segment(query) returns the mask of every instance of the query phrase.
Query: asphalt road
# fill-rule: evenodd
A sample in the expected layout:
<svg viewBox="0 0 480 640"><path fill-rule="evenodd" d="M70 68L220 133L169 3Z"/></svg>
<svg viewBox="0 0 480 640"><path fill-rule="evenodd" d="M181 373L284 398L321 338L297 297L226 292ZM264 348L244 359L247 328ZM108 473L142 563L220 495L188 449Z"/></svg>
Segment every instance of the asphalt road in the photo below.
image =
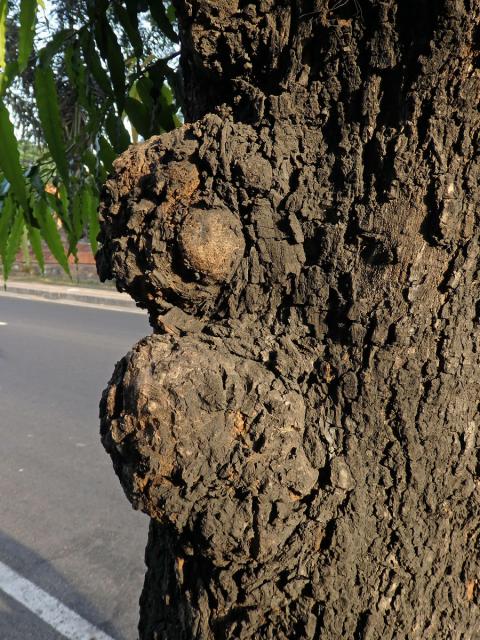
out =
<svg viewBox="0 0 480 640"><path fill-rule="evenodd" d="M98 400L117 362L139 338L151 333L145 316L138 314L12 298L0 294L0 561L30 581L116 640L137 639L138 605L144 574L143 558L149 518L132 510L121 489L98 435ZM0 589L0 640L58 640L64 637Z"/></svg>

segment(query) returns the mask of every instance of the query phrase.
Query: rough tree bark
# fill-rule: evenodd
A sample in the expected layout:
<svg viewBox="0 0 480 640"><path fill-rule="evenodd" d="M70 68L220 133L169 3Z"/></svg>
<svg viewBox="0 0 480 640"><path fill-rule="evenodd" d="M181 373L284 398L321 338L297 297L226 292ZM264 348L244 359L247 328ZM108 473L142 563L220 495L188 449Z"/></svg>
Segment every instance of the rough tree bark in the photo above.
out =
<svg viewBox="0 0 480 640"><path fill-rule="evenodd" d="M140 636L144 640L341 638L480 639L479 518L479 282L480 8L478 0L259 0L175 0L181 33L187 123L180 129L133 147L119 159L103 193L100 277L113 279L149 311L154 331L119 362L101 404L101 436L129 500L152 517L146 556L148 570L141 602Z"/></svg>

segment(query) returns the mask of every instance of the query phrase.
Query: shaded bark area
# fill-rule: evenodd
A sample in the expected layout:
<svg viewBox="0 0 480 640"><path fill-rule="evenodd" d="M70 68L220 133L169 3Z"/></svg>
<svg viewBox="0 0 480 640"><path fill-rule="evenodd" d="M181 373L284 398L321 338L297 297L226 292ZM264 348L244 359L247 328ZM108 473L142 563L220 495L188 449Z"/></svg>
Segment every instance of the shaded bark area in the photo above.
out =
<svg viewBox="0 0 480 640"><path fill-rule="evenodd" d="M180 129L133 148L119 158L104 193L98 269L102 278L113 278L148 311L156 334L139 343L118 365L101 404L102 439L130 501L152 517L140 626L141 639L286 638L480 638L479 577L479 239L480 7L469 0L312 2L177 1L189 122Z"/></svg>

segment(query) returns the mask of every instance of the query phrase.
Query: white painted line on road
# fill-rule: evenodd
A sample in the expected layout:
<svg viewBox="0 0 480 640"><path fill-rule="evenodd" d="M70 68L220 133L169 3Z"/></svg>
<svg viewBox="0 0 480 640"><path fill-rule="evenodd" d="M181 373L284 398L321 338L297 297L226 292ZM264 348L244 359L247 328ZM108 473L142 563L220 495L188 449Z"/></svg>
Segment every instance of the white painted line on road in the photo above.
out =
<svg viewBox="0 0 480 640"><path fill-rule="evenodd" d="M11 569L0 561L0 589L32 612L69 640L113 640L112 638L82 618L72 610L64 605L59 601Z"/></svg>

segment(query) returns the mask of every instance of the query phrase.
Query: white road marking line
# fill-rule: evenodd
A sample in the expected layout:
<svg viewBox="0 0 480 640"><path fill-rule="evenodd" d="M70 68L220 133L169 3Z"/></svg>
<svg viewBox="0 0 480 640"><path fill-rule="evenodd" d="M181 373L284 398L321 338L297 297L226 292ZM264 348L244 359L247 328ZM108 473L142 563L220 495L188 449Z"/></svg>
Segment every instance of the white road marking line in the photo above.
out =
<svg viewBox="0 0 480 640"><path fill-rule="evenodd" d="M0 326L7 326L8 323L6 322L0 321Z"/></svg>
<svg viewBox="0 0 480 640"><path fill-rule="evenodd" d="M59 601L11 569L0 561L0 589L32 612L69 640L113 640L112 638L82 618L72 610L64 605Z"/></svg>

